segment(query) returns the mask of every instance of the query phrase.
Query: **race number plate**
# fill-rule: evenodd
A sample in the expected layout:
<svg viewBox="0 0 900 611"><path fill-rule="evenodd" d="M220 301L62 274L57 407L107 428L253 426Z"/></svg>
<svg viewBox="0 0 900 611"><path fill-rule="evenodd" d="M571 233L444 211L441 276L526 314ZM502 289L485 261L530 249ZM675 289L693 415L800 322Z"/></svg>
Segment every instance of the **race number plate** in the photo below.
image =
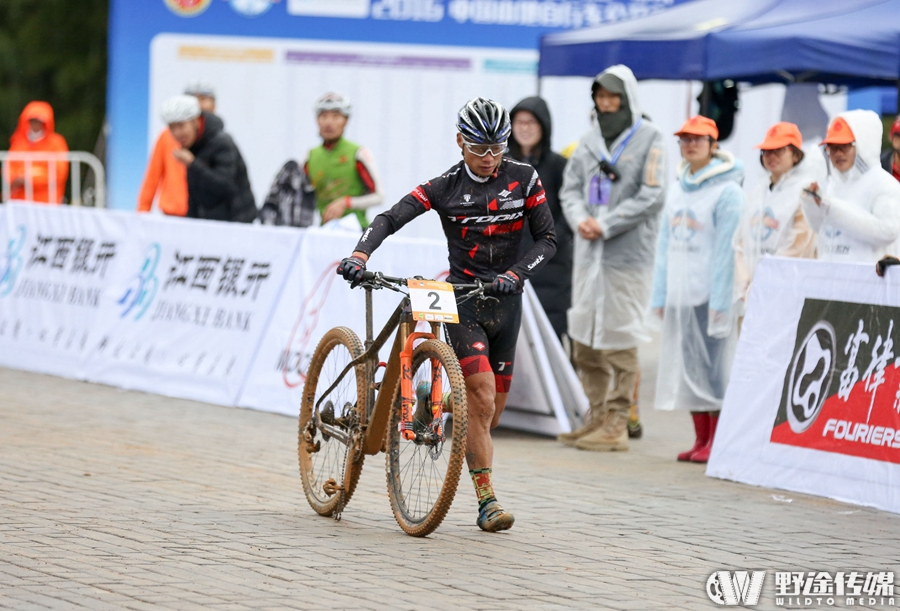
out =
<svg viewBox="0 0 900 611"><path fill-rule="evenodd" d="M414 321L420 321L454 323L458 323L459 319L455 294L452 285L448 283L426 280L408 279L407 282Z"/></svg>

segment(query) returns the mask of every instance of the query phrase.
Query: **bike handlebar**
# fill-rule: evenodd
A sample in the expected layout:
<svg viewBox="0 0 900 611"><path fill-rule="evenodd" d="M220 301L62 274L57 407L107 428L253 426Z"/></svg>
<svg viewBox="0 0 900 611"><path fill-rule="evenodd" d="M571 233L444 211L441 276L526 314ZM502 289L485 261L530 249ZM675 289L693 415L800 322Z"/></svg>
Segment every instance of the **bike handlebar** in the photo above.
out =
<svg viewBox="0 0 900 611"><path fill-rule="evenodd" d="M393 277L384 275L379 272L365 271L363 274L361 283L382 282L402 286L407 286L407 279L403 278ZM457 284L452 284L454 290L465 290L472 291L481 289L490 290L491 284L478 281L477 283Z"/></svg>
<svg viewBox="0 0 900 611"><path fill-rule="evenodd" d="M384 275L379 272L365 271L362 276L362 282L383 281L393 284L406 286L406 279L387 276Z"/></svg>

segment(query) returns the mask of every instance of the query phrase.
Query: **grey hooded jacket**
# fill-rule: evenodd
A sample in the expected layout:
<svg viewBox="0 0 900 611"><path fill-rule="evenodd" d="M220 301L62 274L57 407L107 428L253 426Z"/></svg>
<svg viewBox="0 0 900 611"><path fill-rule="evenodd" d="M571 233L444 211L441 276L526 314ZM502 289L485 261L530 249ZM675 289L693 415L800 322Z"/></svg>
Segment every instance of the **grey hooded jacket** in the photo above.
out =
<svg viewBox="0 0 900 611"><path fill-rule="evenodd" d="M599 164L604 155L608 160L612 156L605 145L600 129L597 125L581 139L567 166L560 195L563 211L575 235L577 259L579 250L576 243L586 241L578 235L578 224L589 216L596 218L603 231L604 246L597 254L598 264L619 269L652 268L658 228L658 216L663 207L666 188L666 157L662 131L647 119L643 119L637 94L637 82L630 69L620 64L605 70L623 80L633 117L632 126L641 119L641 124L628 142L615 166L621 178L612 184L609 205L593 206L588 203L592 177L600 175ZM632 129L628 128L611 144L614 152Z"/></svg>
<svg viewBox="0 0 900 611"><path fill-rule="evenodd" d="M629 68L619 65L606 70L622 80L632 113L632 125L616 138L611 147L615 152L637 123L642 121L629 139L615 165L620 178L612 183L608 204L600 206L589 204L592 178L600 175L599 163L602 158L612 159L598 125L583 137L566 167L560 198L564 214L575 235L572 286L572 305L568 313L568 334L573 340L597 350L618 350L635 348L645 338L643 312L647 309L660 213L664 206L666 168L664 143L661 130L647 119L643 119L637 95L637 82ZM596 219L604 235L596 240L586 240L578 234L578 225L590 216Z"/></svg>

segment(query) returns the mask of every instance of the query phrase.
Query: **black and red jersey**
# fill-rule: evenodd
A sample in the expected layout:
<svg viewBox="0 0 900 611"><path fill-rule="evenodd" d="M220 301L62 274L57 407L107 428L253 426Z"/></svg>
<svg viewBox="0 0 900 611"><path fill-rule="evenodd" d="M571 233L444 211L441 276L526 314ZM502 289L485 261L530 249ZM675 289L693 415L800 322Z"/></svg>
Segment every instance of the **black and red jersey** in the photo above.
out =
<svg viewBox="0 0 900 611"><path fill-rule="evenodd" d="M476 278L489 283L499 274L512 270L523 281L551 258L556 253L556 238L553 221L538 174L531 166L504 157L496 172L486 179L473 175L462 160L442 176L419 185L390 209L378 215L363 234L355 250L370 255L388 237L418 216L432 209L439 214L448 243L450 283L466 283ZM529 228L535 244L521 257L523 232Z"/></svg>

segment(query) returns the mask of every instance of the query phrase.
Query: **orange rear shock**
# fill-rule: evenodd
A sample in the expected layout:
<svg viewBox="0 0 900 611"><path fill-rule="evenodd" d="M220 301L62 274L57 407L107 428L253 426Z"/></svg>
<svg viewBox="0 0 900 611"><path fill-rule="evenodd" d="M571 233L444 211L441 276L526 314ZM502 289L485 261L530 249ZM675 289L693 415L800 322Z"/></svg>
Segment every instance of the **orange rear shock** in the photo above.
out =
<svg viewBox="0 0 900 611"><path fill-rule="evenodd" d="M415 403L415 395L412 385L413 380L412 361L413 346L415 341L421 339L434 339L434 335L430 333L414 332L408 336L403 350L400 354L401 376L401 408L402 419L398 426L400 432L403 438L410 441L415 440L416 435L413 429L413 414Z"/></svg>

